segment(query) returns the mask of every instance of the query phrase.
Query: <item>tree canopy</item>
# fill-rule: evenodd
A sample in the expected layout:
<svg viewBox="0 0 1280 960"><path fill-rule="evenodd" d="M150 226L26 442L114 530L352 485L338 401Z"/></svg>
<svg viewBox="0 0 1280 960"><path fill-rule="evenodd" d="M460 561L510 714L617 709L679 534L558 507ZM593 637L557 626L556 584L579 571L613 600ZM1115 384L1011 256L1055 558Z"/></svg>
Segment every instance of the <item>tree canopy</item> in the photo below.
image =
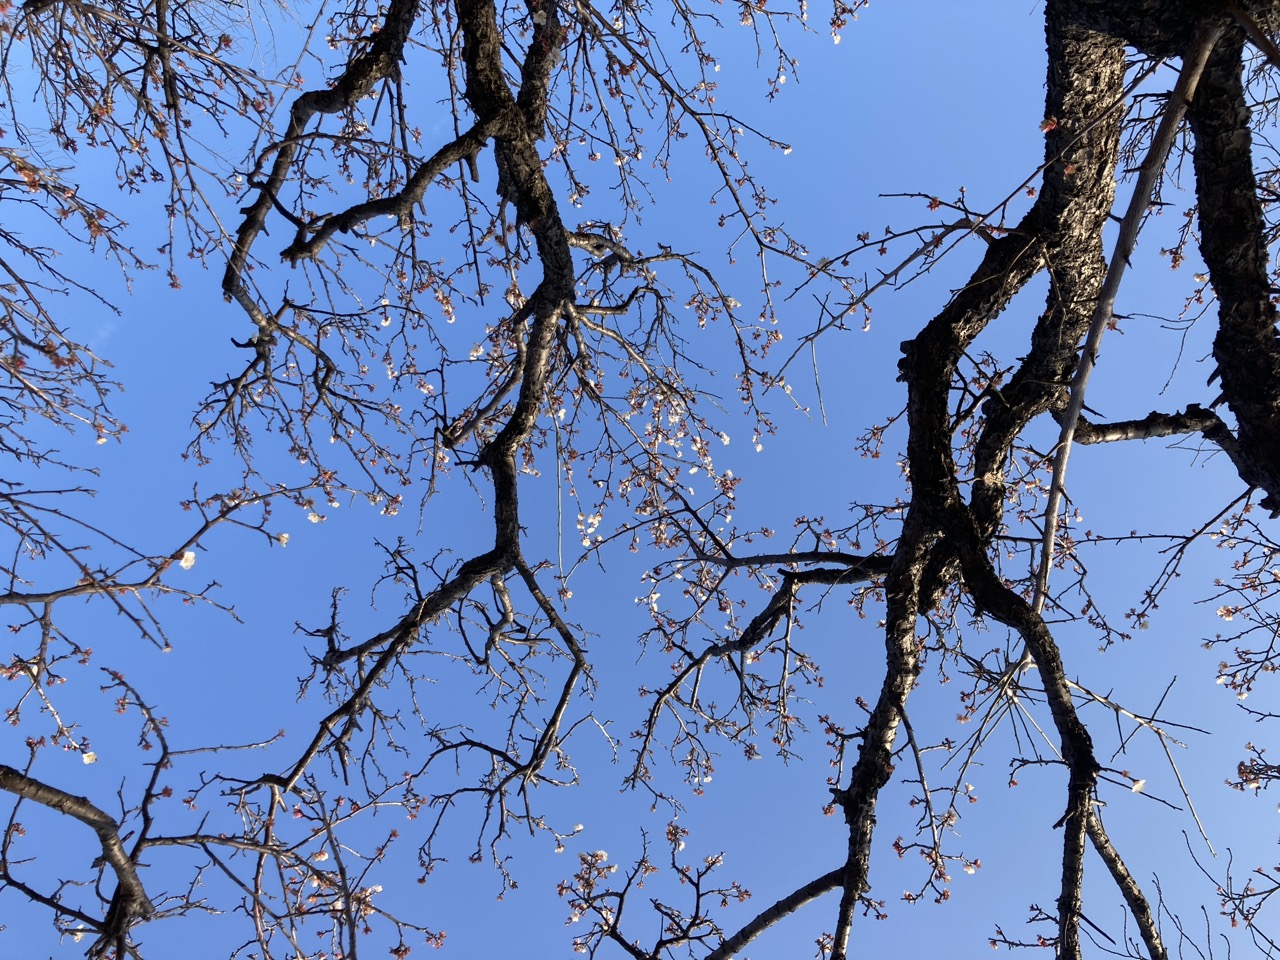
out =
<svg viewBox="0 0 1280 960"><path fill-rule="evenodd" d="M446 946L449 926L502 923L502 909L451 917L441 898L477 869L500 897L558 870L562 948L597 957L721 959L776 949L846 960L865 929L947 901L983 866L983 798L1000 789L1035 811L1016 826L1025 864L1000 868L1034 891L989 917L973 946L1150 958L1247 946L1275 956L1267 905L1280 879L1260 844L1237 866L1213 845L1232 817L1208 793L1261 794L1280 773L1266 757L1280 621L1280 363L1273 250L1280 237L1275 149L1280 4L1258 0L1044 0L1043 111L1004 136L1037 158L997 189L952 188L946 151L995 149L951 141L921 159L940 174L896 197L890 227L845 221L834 200L859 182L823 183L833 225L796 218L792 151L828 149L866 96L818 68L829 103L778 133L813 50L831 65L877 20L865 0L797 1L359 0L285 7L175 0L0 0L0 520L7 659L0 900L26 955L69 939L94 958L152 957L183 936L229 957L352 958ZM185 427L180 484L169 486L171 439L128 432L118 392L160 382ZM783 794L839 840L786 855L755 877L733 865L789 843ZM1255 732L1227 743L1173 682L1191 671ZM588 816L618 792L624 849L586 849ZM725 804L734 847L706 848L695 829L709 804ZM928 139L927 105L896 101L893 70L875 93ZM1217 610L1214 633L1167 618L1160 608ZM255 634L268 606L288 636ZM898 72L923 69L900 35ZM1157 866L1144 818L1165 834ZM1160 285L1178 306L1143 302Z"/></svg>

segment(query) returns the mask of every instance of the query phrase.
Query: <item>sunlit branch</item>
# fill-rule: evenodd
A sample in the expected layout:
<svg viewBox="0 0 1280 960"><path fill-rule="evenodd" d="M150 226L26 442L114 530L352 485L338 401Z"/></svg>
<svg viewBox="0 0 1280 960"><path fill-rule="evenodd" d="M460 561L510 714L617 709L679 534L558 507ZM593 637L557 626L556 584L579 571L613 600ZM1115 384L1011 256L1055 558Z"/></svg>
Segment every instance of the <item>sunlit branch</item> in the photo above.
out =
<svg viewBox="0 0 1280 960"><path fill-rule="evenodd" d="M840 886L844 876L844 871L841 867L813 880L777 901L754 918L707 955L702 960L729 960L748 946L761 934L806 905Z"/></svg>
<svg viewBox="0 0 1280 960"><path fill-rule="evenodd" d="M136 865L125 851L119 832L120 824L85 797L72 795L7 765L0 764L0 789L78 820L93 830L101 844L101 858L116 874L119 891L117 898L119 912L113 923L110 918L104 928L104 936L114 936L133 923L154 913L155 909L138 875Z"/></svg>
<svg viewBox="0 0 1280 960"><path fill-rule="evenodd" d="M1156 186L1163 173L1164 165L1213 48L1225 26L1219 20L1208 20L1198 28L1195 41L1184 57L1184 64L1141 168L1119 231L1104 281L1095 306L1092 320L1071 385L1067 408L1060 419L1061 430L1055 453L1052 479L1044 511L1043 538L1033 604L1038 613L1044 607L1057 532L1058 514L1065 491L1066 472L1077 423L1084 406L1085 394L1097 357L1103 335L1112 320L1116 298Z"/></svg>

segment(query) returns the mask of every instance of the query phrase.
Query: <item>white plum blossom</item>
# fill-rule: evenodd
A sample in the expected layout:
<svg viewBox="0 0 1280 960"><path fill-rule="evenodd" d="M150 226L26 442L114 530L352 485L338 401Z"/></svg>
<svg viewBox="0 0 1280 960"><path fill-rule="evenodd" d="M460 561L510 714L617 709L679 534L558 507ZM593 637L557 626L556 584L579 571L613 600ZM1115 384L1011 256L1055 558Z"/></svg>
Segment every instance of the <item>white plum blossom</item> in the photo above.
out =
<svg viewBox="0 0 1280 960"><path fill-rule="evenodd" d="M193 568L197 559L196 553L192 550L186 550L183 554L179 562L180 567L184 570L189 570Z"/></svg>

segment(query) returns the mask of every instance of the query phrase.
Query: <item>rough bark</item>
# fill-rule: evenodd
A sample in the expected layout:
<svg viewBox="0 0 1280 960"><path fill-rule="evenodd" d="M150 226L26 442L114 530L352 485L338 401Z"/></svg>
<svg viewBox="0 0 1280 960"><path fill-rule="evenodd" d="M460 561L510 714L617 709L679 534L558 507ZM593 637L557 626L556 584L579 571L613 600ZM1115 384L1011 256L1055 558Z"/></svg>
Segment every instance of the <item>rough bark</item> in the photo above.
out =
<svg viewBox="0 0 1280 960"><path fill-rule="evenodd" d="M1242 81L1243 32L1236 28L1223 38L1214 52L1191 111L1197 195L1200 207L1201 249L1219 304L1219 329L1213 347L1223 396L1235 419L1242 480L1263 490L1262 506L1280 515L1280 345L1276 338L1276 311L1272 301L1263 219L1253 165L1250 117Z"/></svg>

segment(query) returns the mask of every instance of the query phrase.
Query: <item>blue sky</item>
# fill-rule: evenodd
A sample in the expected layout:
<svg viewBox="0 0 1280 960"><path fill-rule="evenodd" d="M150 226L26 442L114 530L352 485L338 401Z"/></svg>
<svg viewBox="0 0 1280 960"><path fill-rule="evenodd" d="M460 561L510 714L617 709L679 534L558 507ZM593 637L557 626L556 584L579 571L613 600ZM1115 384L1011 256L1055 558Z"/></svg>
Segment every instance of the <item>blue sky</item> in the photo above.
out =
<svg viewBox="0 0 1280 960"><path fill-rule="evenodd" d="M739 27L726 26L720 97L794 150L762 152L750 162L778 199L777 215L817 258L851 247L855 235L930 218L923 201L878 196L911 191L953 200L963 186L972 210L992 209L1040 164L1043 91L1042 11L1038 5L965 5L924 1L873 5L836 45L822 32L795 40L799 68L772 103ZM294 700L313 643L295 629L324 626L331 590L344 586L347 633L361 638L401 615L397 594L373 588L381 542L406 537L421 558L467 545L490 507L470 492L460 469L434 501L393 518L345 496L316 524L298 507L279 505L267 530L290 535L287 548L246 532L218 531L201 546L194 569L172 577L221 584L215 596L238 615L160 601L174 651L161 655L96 603L68 609L66 622L167 715L174 746L263 740L284 728L284 741L264 751L215 757L249 777L295 756L327 709L318 695ZM491 867L467 864L475 813L462 809L447 842L451 860L420 887L410 860L423 824L388 810L355 832L363 843L394 828L405 837L380 874L386 905L449 935L441 957L569 955L568 906L554 894L582 851L604 850L625 871L647 832L659 858L670 810L651 811L647 796L619 789L644 703L635 692L667 676L666 657L635 640L647 627L638 575L651 558L619 552L575 572L567 615L582 625L599 672L595 711L621 743L616 764L604 738L585 725L568 744L584 785L539 797L560 832L584 825L559 854L549 836L513 838L507 851L519 888L505 892ZM1259 733L1214 678L1218 655L1199 644L1222 627L1211 605L1197 605L1230 564L1215 544L1201 543L1145 633L1100 654L1096 632L1079 623L1058 628L1069 673L1097 692L1117 690L1134 709L1152 709L1172 677L1178 678L1161 715L1206 729L1176 758L1220 859L1207 856L1190 817L1119 787L1104 792L1106 821L1140 881L1160 869L1165 896L1188 916L1202 903L1216 913L1212 886L1189 867L1181 832L1214 871L1234 848L1239 872L1271 861L1277 815L1271 802L1226 789L1245 740ZM124 295L106 263L69 250L66 260L122 307L119 318L75 300L73 331L113 360L127 389L113 404L130 431L119 444L95 445L91 436L67 438L65 452L102 470L92 513L148 549L163 551L193 523L179 501L235 482L230 453L203 469L182 458L196 402L240 357L229 341L246 333L244 321L216 290L221 264L187 270L181 292L146 274ZM777 392L769 397L779 430L757 454L729 383L706 383L727 398L719 422L732 441L716 459L741 477L735 521L777 528L783 545L797 515L825 515L835 525L852 501L888 502L905 491L896 462L903 434L890 431L881 460L860 458L853 438L901 407L897 346L939 308L981 254L973 239L907 288L878 297L870 330L828 334L816 351L825 423L809 358L802 354L788 378L803 414ZM983 949L996 924L1017 938L1030 902L1051 907L1057 892L1061 771L1028 769L1010 789L1007 757L1020 751L1003 728L968 775L975 797L949 847L984 864L973 876L956 876L951 903L906 905L900 895L923 884L923 864L893 857L892 840L914 830L908 791L896 778L882 797L872 894L888 901L890 920L862 919L853 932L859 954L947 947L964 955ZM725 875L741 881L754 897L724 914L727 929L841 860L846 837L838 818L823 817L827 755L817 734L789 765L770 755L749 763L728 745L701 797L680 791L691 861L725 851ZM1194 262L1172 274L1160 251L1186 204L1178 201L1144 233L1118 312L1135 314L1107 339L1087 402L1113 420L1204 401L1209 318L1182 335L1139 313L1175 318L1193 284ZM1069 488L1086 528L1110 535L1142 528L1181 534L1208 520L1239 491L1229 463L1152 443L1076 450ZM117 716L95 669L80 669L59 692L60 702L91 737L98 764L46 752L36 773L111 810L121 778L138 778L148 757L136 749L137 715ZM825 686L801 692L849 726L856 723L855 697L874 697L885 656L874 603L863 620L837 594L804 618L804 642L824 667ZM723 265L724 234L705 216L705 169L692 162L660 181L631 242L639 249L670 239L721 263L738 299L751 306L760 286L751 264ZM484 727L496 722L465 667L447 657L444 643L420 665L429 712ZM1091 584L1118 620L1164 562L1140 548L1107 545L1089 553ZM227 956L249 936L239 915L155 922L140 933L155 957L202 943L200 956ZM571 554L578 540L567 512L558 545L555 463L522 488L530 552ZM785 922L748 951L756 960L809 955L813 939L834 924L834 897ZM0 951L11 956L75 955L73 944L55 945L45 918L7 895ZM1025 292L977 345L1013 362L1043 304L1042 286ZM53 878L83 868L85 830L45 819L36 872ZM913 725L967 735L953 723L961 682L943 686L928 669L911 704ZM1158 745L1139 736L1116 765L1147 781L1147 792L1184 805ZM1100 863L1091 859L1086 913L1118 939L1122 916ZM163 228L162 198L144 195L126 200L132 227L144 239ZM813 327L814 305L804 292L780 310L784 347ZM267 433L255 448L265 471L293 483L301 474ZM210 790L194 812L171 813L174 832L227 814ZM191 879L188 864L157 855L147 874L178 890ZM730 365L721 331L708 329L695 346L713 367ZM16 766L25 754L26 725L0 738L0 760ZM650 937L658 922L634 904L634 935ZM201 761L173 772L175 791L192 788ZM609 199L597 194L584 216L607 216ZM83 181L109 185L110 171L87 168ZM223 882L211 875L208 888L229 903ZM1175 77L1168 69L1150 82L1163 91ZM1020 197L1009 207L1015 219L1031 201ZM482 329L483 311L459 319ZM1093 707L1099 731L1115 725ZM40 483L16 465L12 478ZM1006 642L993 624L987 645ZM387 699L408 706L399 687Z"/></svg>

